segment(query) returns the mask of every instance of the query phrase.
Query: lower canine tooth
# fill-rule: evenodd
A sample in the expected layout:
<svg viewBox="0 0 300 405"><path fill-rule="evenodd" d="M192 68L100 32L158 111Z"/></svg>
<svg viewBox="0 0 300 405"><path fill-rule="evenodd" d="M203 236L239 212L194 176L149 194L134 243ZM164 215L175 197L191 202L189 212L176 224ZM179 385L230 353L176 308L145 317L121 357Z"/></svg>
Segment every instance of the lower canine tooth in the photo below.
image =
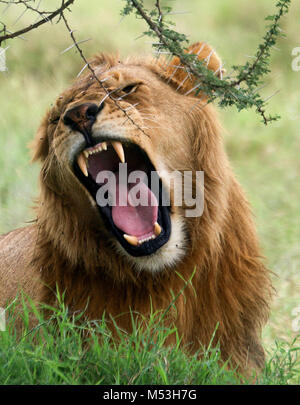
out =
<svg viewBox="0 0 300 405"><path fill-rule="evenodd" d="M77 161L78 165L82 172L87 178L88 176L87 164L85 154L82 153L78 156Z"/></svg>
<svg viewBox="0 0 300 405"><path fill-rule="evenodd" d="M160 225L156 222L155 221L154 228L154 232L156 236L159 236L162 230Z"/></svg>
<svg viewBox="0 0 300 405"><path fill-rule="evenodd" d="M125 234L123 236L126 241L133 246L137 246L139 243L139 242L137 237Z"/></svg>
<svg viewBox="0 0 300 405"><path fill-rule="evenodd" d="M121 161L121 163L125 163L125 156L123 146L121 142L119 142L115 141L117 142L112 142L112 145L114 149L119 157Z"/></svg>

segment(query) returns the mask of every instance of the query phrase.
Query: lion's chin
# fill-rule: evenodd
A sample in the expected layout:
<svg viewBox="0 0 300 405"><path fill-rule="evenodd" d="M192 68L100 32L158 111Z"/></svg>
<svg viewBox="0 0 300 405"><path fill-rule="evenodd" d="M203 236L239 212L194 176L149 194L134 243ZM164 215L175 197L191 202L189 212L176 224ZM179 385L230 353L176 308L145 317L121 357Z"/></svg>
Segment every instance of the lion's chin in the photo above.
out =
<svg viewBox="0 0 300 405"><path fill-rule="evenodd" d="M146 256L134 257L128 253L118 241L115 241L115 249L118 254L124 257L125 256L131 266L138 272L147 271L153 274L172 269L177 266L187 253L187 244L186 231L184 221L179 215L172 215L172 229L169 240L158 250L154 253Z"/></svg>
<svg viewBox="0 0 300 405"><path fill-rule="evenodd" d="M169 243L172 232L171 207L166 196L163 184L154 166L145 151L132 142L117 140L112 141L103 137L96 141L94 146L78 151L73 158L73 170L76 176L96 202L103 221L106 227L116 240L116 245L131 258L151 257L150 262L164 246ZM173 257L173 251L168 253ZM163 251L170 251L167 247Z"/></svg>

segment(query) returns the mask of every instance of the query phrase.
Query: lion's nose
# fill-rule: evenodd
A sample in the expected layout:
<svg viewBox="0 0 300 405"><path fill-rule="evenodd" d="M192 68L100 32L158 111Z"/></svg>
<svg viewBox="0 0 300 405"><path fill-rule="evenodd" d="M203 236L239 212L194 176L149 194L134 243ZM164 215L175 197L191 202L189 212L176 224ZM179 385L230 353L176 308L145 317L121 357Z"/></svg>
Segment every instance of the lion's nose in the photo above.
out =
<svg viewBox="0 0 300 405"><path fill-rule="evenodd" d="M84 134L89 133L93 124L96 120L96 117L103 107L102 103L99 108L99 106L93 103L84 103L68 110L65 114L63 118L64 124L69 126L73 129L79 131Z"/></svg>

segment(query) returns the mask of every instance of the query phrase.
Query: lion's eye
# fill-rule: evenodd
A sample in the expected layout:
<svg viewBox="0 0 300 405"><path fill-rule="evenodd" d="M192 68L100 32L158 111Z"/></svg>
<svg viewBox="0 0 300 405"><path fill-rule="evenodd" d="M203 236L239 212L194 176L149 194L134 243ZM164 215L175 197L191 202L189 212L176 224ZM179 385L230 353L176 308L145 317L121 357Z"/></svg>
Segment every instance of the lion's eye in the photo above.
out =
<svg viewBox="0 0 300 405"><path fill-rule="evenodd" d="M130 85L129 85L123 88L122 91L123 92L127 95L131 94L132 93L137 89L138 85L134 84Z"/></svg>

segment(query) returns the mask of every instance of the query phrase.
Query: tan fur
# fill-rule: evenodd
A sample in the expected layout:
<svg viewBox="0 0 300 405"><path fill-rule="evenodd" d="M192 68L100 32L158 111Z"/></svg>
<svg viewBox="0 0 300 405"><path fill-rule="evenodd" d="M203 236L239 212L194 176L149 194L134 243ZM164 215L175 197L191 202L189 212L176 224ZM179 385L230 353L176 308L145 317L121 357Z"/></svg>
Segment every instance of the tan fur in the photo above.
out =
<svg viewBox="0 0 300 405"><path fill-rule="evenodd" d="M130 309L147 316L153 310L166 309L175 295L179 292L195 270L191 285L187 286L176 302L177 313L173 314L183 345L189 344L196 350L200 344L207 345L218 322L215 343L219 340L223 359L231 358L232 364L245 372L264 365L264 353L260 340L261 329L268 316L271 287L268 271L261 260L255 229L248 204L232 172L225 153L215 110L211 104L201 108L195 95L183 95L194 86L194 78L184 79L185 70L177 68L179 61L175 58L169 65L152 59L132 58L123 63L114 58L101 55L94 58L92 64L98 77L109 90L135 82L139 84L138 92L119 101L119 105L126 110L135 123L131 122L109 97L105 99L105 106L93 127L97 133L120 134L143 148L156 167L164 166L170 172L174 170L203 170L205 174L205 204L203 216L196 218L184 218L184 207L172 207L172 217L180 220L184 230L183 255L171 265L165 264L163 254L161 265L155 272L141 269L143 264L136 266L116 245L115 239L105 227L94 201L66 163L69 152L75 143L82 141L82 135L71 131L61 122L64 111L85 101L100 102L106 95L90 73L80 76L73 85L60 96L52 110L48 112L41 125L33 144L34 159L43 162L40 177L40 194L36 210L38 223L14 232L0 238L0 306L14 297L20 287L37 302L55 303L56 283L65 294L66 303L72 310L85 309L90 319L101 318L104 312L117 318L120 327L131 330ZM208 67L214 71L218 70L221 62L208 46L200 43L189 49L203 59L210 55Z"/></svg>

